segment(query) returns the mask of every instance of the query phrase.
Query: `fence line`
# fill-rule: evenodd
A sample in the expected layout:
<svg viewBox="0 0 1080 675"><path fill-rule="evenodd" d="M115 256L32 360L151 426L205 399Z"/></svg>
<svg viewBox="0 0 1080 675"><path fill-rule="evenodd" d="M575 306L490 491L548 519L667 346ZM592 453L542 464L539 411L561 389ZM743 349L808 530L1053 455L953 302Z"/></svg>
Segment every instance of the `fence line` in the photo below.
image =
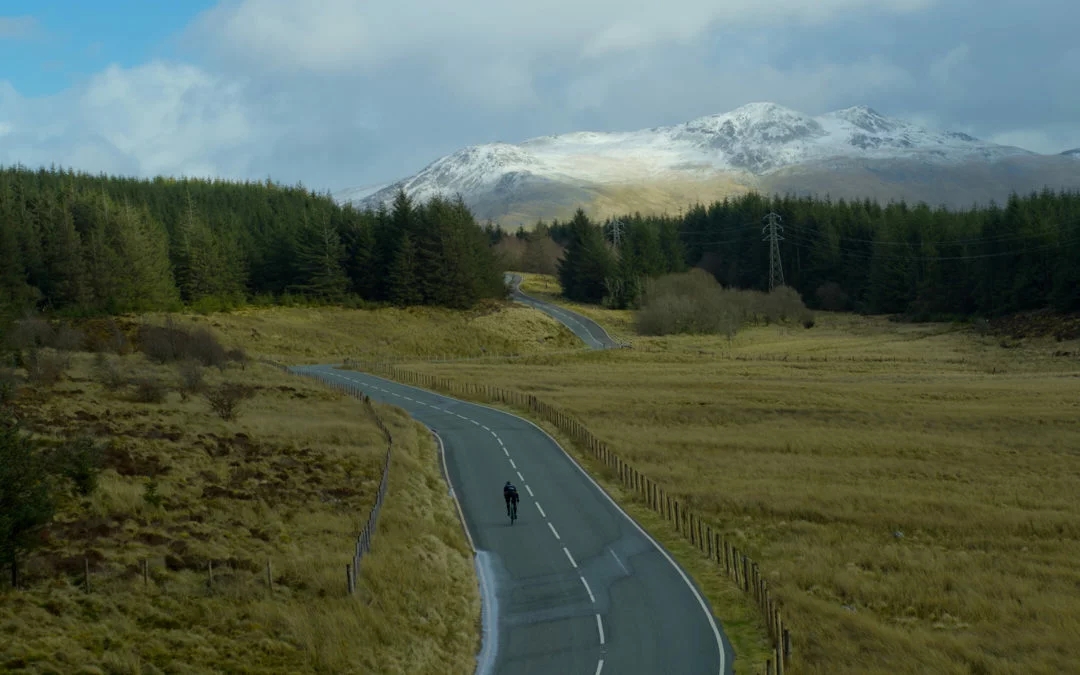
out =
<svg viewBox="0 0 1080 675"><path fill-rule="evenodd" d="M320 383L359 399L385 437L386 441L386 450L383 461L380 482L375 501L369 513L367 521L357 536L351 562L346 564L347 589L349 594L355 593L357 578L362 559L371 550L371 543L377 528L378 520L388 487L390 466L392 457L393 441L391 432L374 408L370 399L357 384L335 381L320 377L315 373L303 371L294 371L279 363L266 359L260 359L265 364L274 367L286 373L319 381Z"/></svg>
<svg viewBox="0 0 1080 675"><path fill-rule="evenodd" d="M673 525L677 532L723 569L725 574L753 599L764 619L773 646L771 658L767 661L767 673L781 675L790 663L792 652L792 638L780 605L756 562L732 543L680 498L621 458L608 444L598 438L579 420L561 409L524 392L485 384L455 381L450 378L408 370L389 363L363 362L347 358L344 366L381 375L411 385L437 390L453 396L504 404L529 411L555 426L614 474L624 487L632 491L634 497Z"/></svg>

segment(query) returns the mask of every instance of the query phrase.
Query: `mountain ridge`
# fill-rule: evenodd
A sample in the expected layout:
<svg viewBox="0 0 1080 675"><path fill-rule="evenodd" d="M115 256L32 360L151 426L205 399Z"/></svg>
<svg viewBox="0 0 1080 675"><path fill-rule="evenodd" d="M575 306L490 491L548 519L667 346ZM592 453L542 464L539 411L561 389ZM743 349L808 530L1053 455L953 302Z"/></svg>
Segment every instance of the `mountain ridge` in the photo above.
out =
<svg viewBox="0 0 1080 675"><path fill-rule="evenodd" d="M530 138L516 144L501 142L469 146L434 161L412 176L377 187L340 191L334 197L367 208L389 203L400 188L419 201L460 194L478 217L506 224L530 224L537 219L564 217L579 205L595 216L621 207L614 195L634 186L655 192L652 208L671 211L690 205L679 199L709 201L751 190L826 193L849 196L843 182L874 182L877 198L940 199L942 185L919 185L920 168L940 182L962 184L968 175L985 174L985 167L995 167L984 191L969 187L958 191L966 201L1002 200L1001 189L1026 190L1029 183L1036 189L1059 179L1063 185L1080 185L1080 172L1074 171L1071 152L1045 156L1022 148L986 142L961 132L933 130L883 115L868 106L854 106L813 117L774 103L754 102L725 113L702 116L680 124L619 132L581 131ZM1053 158L1067 163L1052 168Z"/></svg>

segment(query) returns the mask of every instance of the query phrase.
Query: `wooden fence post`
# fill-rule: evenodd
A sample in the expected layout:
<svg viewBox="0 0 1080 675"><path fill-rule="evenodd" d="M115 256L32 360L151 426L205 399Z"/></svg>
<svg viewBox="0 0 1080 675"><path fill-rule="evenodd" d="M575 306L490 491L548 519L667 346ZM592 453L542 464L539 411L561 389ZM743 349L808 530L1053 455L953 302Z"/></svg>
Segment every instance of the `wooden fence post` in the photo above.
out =
<svg viewBox="0 0 1080 675"><path fill-rule="evenodd" d="M273 586L271 562L268 558L266 566L266 572L267 576L268 590L273 594Z"/></svg>
<svg viewBox="0 0 1080 675"><path fill-rule="evenodd" d="M84 558L84 586L85 592L90 593L91 591L90 580L89 567L89 563L88 558Z"/></svg>

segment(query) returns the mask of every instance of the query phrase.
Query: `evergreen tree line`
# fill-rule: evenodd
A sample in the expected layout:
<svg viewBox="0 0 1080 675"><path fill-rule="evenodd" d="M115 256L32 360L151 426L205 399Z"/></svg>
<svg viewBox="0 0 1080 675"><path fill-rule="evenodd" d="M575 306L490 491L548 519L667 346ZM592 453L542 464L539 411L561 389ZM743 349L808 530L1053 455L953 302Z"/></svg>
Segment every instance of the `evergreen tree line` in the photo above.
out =
<svg viewBox="0 0 1080 675"><path fill-rule="evenodd" d="M18 167L0 170L0 315L33 307L71 314L93 314L176 309L184 305L212 309L255 301L276 302L294 296L325 302L363 301L404 305L431 304L464 309L481 299L505 295L502 279L486 234L460 200L435 199L423 205L413 204L402 192L391 209L361 211L305 189L266 182L236 182L159 178L151 180L98 176L53 169L33 171Z"/></svg>
<svg viewBox="0 0 1080 675"><path fill-rule="evenodd" d="M632 306L642 280L691 266L704 268L727 288L762 290L769 289L769 247L763 230L767 213L778 213L783 227L780 249L785 284L797 290L811 308L897 314L920 320L980 315L992 316L1037 309L1080 310L1080 192L1047 190L1023 196L1013 194L1005 204L956 210L895 202L884 205L875 202L751 194L695 207L677 217L627 216L592 225L581 211L569 222L544 224L552 240L567 247L559 269L567 298L587 302L607 301L617 306ZM614 220L622 221L622 243L617 253L611 246Z"/></svg>

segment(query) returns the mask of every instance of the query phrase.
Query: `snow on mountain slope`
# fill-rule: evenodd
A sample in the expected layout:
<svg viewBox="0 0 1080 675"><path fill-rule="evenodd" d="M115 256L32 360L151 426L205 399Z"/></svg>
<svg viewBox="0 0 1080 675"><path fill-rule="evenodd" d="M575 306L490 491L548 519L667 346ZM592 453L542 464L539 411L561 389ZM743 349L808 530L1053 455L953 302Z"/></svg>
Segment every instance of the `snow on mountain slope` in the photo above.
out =
<svg viewBox="0 0 1080 675"><path fill-rule="evenodd" d="M496 143L469 147L439 159L413 176L378 189L338 192L338 199L369 207L390 201L400 187L416 199L422 202L436 195L472 197L510 194L530 178L559 183L598 185L625 184L652 180L709 179L723 172L758 176L795 165L842 159L911 159L938 165L978 161L991 161L1011 156L1035 154L1021 149L984 142L962 133L933 131L899 120L888 118L863 105L812 117L773 103L751 103L728 113L698 118L675 126L619 133L579 132L531 139L518 144Z"/></svg>
<svg viewBox="0 0 1080 675"><path fill-rule="evenodd" d="M1080 147L1075 149L1070 150L1060 153L1065 156L1070 156L1075 158L1080 159Z"/></svg>

